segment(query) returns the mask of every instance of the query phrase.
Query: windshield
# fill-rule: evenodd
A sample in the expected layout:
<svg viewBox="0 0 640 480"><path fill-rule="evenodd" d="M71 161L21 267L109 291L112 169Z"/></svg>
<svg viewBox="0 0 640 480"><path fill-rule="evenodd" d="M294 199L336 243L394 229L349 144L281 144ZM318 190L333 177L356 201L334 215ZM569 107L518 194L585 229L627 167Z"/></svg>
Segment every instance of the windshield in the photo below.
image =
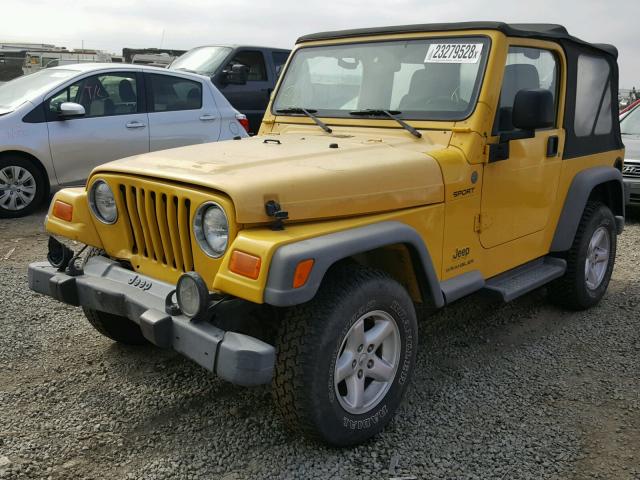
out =
<svg viewBox="0 0 640 480"><path fill-rule="evenodd" d="M202 74L208 76L212 76L232 50L230 47L214 46L208 46L206 47L198 47L187 52L175 60L170 67L172 69L179 69Z"/></svg>
<svg viewBox="0 0 640 480"><path fill-rule="evenodd" d="M274 103L273 111L296 107L316 110L318 116L353 118L352 111L381 110L391 111L399 117L407 119L446 120L460 120L469 116L475 106L488 52L489 40L483 37L457 37L449 38L370 42L366 43L302 48L296 51L285 74Z"/></svg>
<svg viewBox="0 0 640 480"><path fill-rule="evenodd" d="M626 115L620 123L621 134L632 135L640 135L640 108L636 107L631 112Z"/></svg>
<svg viewBox="0 0 640 480"><path fill-rule="evenodd" d="M42 70L32 74L20 77L0 85L0 107L4 110L9 110L14 109L36 96L45 93L67 79L79 72L72 70L56 69L54 70Z"/></svg>

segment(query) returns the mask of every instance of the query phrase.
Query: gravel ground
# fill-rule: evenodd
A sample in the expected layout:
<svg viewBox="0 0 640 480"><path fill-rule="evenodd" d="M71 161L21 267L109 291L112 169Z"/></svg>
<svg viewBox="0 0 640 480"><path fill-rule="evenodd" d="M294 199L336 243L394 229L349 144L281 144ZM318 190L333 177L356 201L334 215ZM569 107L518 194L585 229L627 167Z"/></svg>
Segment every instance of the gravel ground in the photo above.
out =
<svg viewBox="0 0 640 480"><path fill-rule="evenodd" d="M619 242L618 261L608 294L598 307L582 313L568 313L546 304L543 290L501 306L474 295L421 322L421 344L413 386L396 418L382 435L357 448L336 451L287 433L274 410L268 387L242 389L218 380L193 363L167 350L121 347L96 333L78 310L30 292L26 283L26 263L44 258L43 213L17 221L0 220L0 327L0 478L99 479L258 479L319 478L428 479L447 478L498 479L582 478L640 479L640 360L639 302L640 216L636 211Z"/></svg>

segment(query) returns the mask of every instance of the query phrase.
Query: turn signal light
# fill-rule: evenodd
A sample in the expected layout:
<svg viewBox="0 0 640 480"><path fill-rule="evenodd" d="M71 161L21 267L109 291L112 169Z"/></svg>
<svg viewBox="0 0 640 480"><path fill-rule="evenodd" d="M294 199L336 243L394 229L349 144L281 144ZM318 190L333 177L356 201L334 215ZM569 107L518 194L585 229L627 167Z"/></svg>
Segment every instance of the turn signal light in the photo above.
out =
<svg viewBox="0 0 640 480"><path fill-rule="evenodd" d="M72 221L73 211L73 206L67 203L63 202L57 199L54 204L52 212L54 216L63 220L70 222Z"/></svg>
<svg viewBox="0 0 640 480"><path fill-rule="evenodd" d="M294 273L293 284L293 288L299 288L305 285L312 270L314 263L314 259L307 259L299 262Z"/></svg>
<svg viewBox="0 0 640 480"><path fill-rule="evenodd" d="M261 262L261 258L238 250L234 250L231 256L229 266L230 271L254 280L258 278L260 272Z"/></svg>

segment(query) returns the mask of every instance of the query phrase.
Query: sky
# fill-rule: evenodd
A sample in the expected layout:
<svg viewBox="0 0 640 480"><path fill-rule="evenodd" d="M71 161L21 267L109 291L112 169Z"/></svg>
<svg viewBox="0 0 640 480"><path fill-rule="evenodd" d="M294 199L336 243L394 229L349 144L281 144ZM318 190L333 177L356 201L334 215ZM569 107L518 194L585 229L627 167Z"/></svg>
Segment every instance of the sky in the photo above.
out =
<svg viewBox="0 0 640 480"><path fill-rule="evenodd" d="M478 0L284 0L272 1L228 0L224 1L210 0L0 0L1 20L0 41L50 43L71 48L94 48L120 54L123 47L141 48L156 47L187 49L203 44L234 43L287 47L292 47L299 36L320 31L418 23L491 20L515 22L561 23L575 36L596 43L612 43L619 49L620 88L640 87L640 36L637 26L640 21L640 0L540 0L532 1Z"/></svg>

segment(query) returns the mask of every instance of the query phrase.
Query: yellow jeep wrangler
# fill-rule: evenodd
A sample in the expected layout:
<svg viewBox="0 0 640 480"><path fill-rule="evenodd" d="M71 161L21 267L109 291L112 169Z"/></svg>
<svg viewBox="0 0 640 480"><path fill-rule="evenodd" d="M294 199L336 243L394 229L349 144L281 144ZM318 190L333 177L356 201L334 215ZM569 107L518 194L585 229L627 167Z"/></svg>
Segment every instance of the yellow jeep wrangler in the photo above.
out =
<svg viewBox="0 0 640 480"><path fill-rule="evenodd" d="M272 384L273 397L288 424L313 437L338 446L357 444L379 432L391 420L410 382L418 347L417 311L431 311L480 290L507 302L546 284L551 300L573 310L593 307L605 294L614 265L617 237L624 225L624 198L621 171L624 152L619 130L617 50L611 45L590 44L569 35L561 25L482 23L412 25L320 33L300 38L282 74L258 136L248 139L187 147L151 153L109 163L94 169L85 187L58 191L45 221L50 238L48 261L29 265L29 285L34 290L83 309L92 326L115 341L132 344L147 342L176 350L225 380L241 385ZM74 252L54 237L72 239L91 247L88 253Z"/></svg>

